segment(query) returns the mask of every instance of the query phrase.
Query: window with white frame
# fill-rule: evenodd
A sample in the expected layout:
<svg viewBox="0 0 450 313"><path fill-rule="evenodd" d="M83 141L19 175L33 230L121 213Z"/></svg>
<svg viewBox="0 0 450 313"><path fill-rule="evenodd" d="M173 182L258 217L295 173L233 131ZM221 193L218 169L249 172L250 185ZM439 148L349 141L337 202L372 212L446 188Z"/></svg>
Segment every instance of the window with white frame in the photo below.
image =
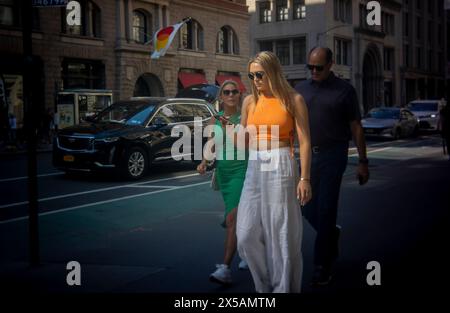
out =
<svg viewBox="0 0 450 313"><path fill-rule="evenodd" d="M182 26L180 30L180 46L182 49L197 50L201 51L204 50L204 35L203 28L195 19L191 19Z"/></svg>
<svg viewBox="0 0 450 313"><path fill-rule="evenodd" d="M287 0L276 0L276 20L279 21L284 21L288 20L288 5Z"/></svg>
<svg viewBox="0 0 450 313"><path fill-rule="evenodd" d="M334 0L334 19L345 23L352 23L352 1L350 0Z"/></svg>
<svg viewBox="0 0 450 313"><path fill-rule="evenodd" d="M138 43L142 43L143 44L149 41L152 33L151 26L151 15L147 12L140 10L134 10L133 13L133 19L132 36L134 41Z"/></svg>
<svg viewBox="0 0 450 313"><path fill-rule="evenodd" d="M239 54L239 47L238 38L236 34L230 26L225 26L220 29L220 30L218 34L217 41L217 46L216 50L218 53L231 54Z"/></svg>
<svg viewBox="0 0 450 313"><path fill-rule="evenodd" d="M334 48L335 52L335 60L336 64L341 65L351 66L352 65L351 48L351 41L337 38L335 38L335 44Z"/></svg>
<svg viewBox="0 0 450 313"><path fill-rule="evenodd" d="M259 9L260 23L270 23L271 21L271 10L270 5L271 7L270 1L263 1L259 2Z"/></svg>
<svg viewBox="0 0 450 313"><path fill-rule="evenodd" d="M293 19L305 19L306 17L306 9L305 0L294 0L293 3Z"/></svg>
<svg viewBox="0 0 450 313"><path fill-rule="evenodd" d="M280 61L281 65L289 65L290 63L290 41L288 40L277 40L276 43L276 54Z"/></svg>

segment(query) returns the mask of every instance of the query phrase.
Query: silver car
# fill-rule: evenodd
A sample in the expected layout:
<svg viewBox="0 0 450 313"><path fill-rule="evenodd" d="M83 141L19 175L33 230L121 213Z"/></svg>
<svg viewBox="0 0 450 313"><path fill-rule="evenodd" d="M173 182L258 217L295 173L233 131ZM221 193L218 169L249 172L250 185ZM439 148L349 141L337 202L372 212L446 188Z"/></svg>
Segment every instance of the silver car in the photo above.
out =
<svg viewBox="0 0 450 313"><path fill-rule="evenodd" d="M419 128L417 118L409 110L402 108L384 107L382 108L375 108L370 111L362 121L363 128L366 135L383 136L391 137L394 139L398 139L402 137L414 136L418 134Z"/></svg>
<svg viewBox="0 0 450 313"><path fill-rule="evenodd" d="M408 103L408 108L418 119L420 128L424 129L435 130L437 129L437 124L439 117L439 112L441 108L441 101L437 100L416 100Z"/></svg>

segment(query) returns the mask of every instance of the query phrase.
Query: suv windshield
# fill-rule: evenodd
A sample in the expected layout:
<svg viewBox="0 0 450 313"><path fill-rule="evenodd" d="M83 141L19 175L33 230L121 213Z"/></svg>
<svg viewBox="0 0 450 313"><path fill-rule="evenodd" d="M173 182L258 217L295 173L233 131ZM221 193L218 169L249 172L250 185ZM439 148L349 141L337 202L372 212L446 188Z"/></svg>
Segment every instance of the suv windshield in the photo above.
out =
<svg viewBox="0 0 450 313"><path fill-rule="evenodd" d="M400 111L398 110L374 110L370 112L367 115L368 118L385 119L399 119L400 113Z"/></svg>
<svg viewBox="0 0 450 313"><path fill-rule="evenodd" d="M434 102L418 102L416 103L410 103L409 105L409 109L412 111L437 111L438 109L438 103Z"/></svg>
<svg viewBox="0 0 450 313"><path fill-rule="evenodd" d="M130 125L142 125L148 118L155 108L156 104L155 103L141 102L119 102L121 103L116 103L107 108L98 114L95 119L96 122L112 122L125 124Z"/></svg>

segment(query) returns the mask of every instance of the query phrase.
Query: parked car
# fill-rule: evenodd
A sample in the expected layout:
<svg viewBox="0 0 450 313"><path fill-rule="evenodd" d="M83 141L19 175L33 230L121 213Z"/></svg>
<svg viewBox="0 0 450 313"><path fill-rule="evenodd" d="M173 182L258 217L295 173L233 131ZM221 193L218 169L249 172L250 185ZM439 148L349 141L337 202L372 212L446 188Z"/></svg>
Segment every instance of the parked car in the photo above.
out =
<svg viewBox="0 0 450 313"><path fill-rule="evenodd" d="M103 170L116 170L125 177L131 179L140 179L154 163L172 159L171 150L172 144L180 138L171 136L172 129L181 125L187 125L192 131L194 127L194 116L202 118L202 127L206 126L211 118L216 112L205 100L146 97L117 102L99 113L88 122L60 130L55 138L53 150L53 162L54 166L65 171L82 170L88 171ZM205 143L207 139L203 138L201 142ZM193 144L193 130L191 140ZM190 154L195 153L192 148ZM187 151L180 151L181 155Z"/></svg>
<svg viewBox="0 0 450 313"><path fill-rule="evenodd" d="M418 134L419 128L417 119L409 110L402 108L388 107L390 108L375 108L369 111L369 112L363 120L362 118L362 124L365 134L370 135L385 136L389 136L395 139L403 137L414 136Z"/></svg>
<svg viewBox="0 0 450 313"><path fill-rule="evenodd" d="M439 117L439 113L442 105L440 100L416 100L408 103L408 109L418 118L419 126L423 129L436 130Z"/></svg>
<svg viewBox="0 0 450 313"><path fill-rule="evenodd" d="M192 85L186 88L181 90L176 94L175 98L191 98L202 99L208 102L213 105L216 110L218 110L217 98L217 94L219 90L219 86L211 84L195 84L197 85Z"/></svg>

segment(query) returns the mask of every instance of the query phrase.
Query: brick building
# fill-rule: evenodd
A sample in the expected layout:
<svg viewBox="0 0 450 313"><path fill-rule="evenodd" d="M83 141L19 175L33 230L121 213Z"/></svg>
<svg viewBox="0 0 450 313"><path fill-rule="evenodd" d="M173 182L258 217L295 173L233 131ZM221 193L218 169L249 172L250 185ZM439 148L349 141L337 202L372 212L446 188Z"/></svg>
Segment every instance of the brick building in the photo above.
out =
<svg viewBox="0 0 450 313"><path fill-rule="evenodd" d="M238 80L244 75L249 54L248 35L249 16L245 0L109 0L77 0L81 8L81 26L69 26L65 19L70 12L65 6L59 7L33 8L33 53L39 80L36 84L40 104L45 108L55 108L57 93L62 90L73 89L111 90L115 100L138 96L174 96L179 89L196 82L220 83L224 77L233 76ZM6 0L0 2L0 75L4 88L2 104L8 111L15 114L20 125L23 119L22 94L22 37L20 11L20 1ZM162 27L176 23L187 17L193 18L181 28L166 56L153 61L150 57L153 48L151 41L153 33Z"/></svg>

